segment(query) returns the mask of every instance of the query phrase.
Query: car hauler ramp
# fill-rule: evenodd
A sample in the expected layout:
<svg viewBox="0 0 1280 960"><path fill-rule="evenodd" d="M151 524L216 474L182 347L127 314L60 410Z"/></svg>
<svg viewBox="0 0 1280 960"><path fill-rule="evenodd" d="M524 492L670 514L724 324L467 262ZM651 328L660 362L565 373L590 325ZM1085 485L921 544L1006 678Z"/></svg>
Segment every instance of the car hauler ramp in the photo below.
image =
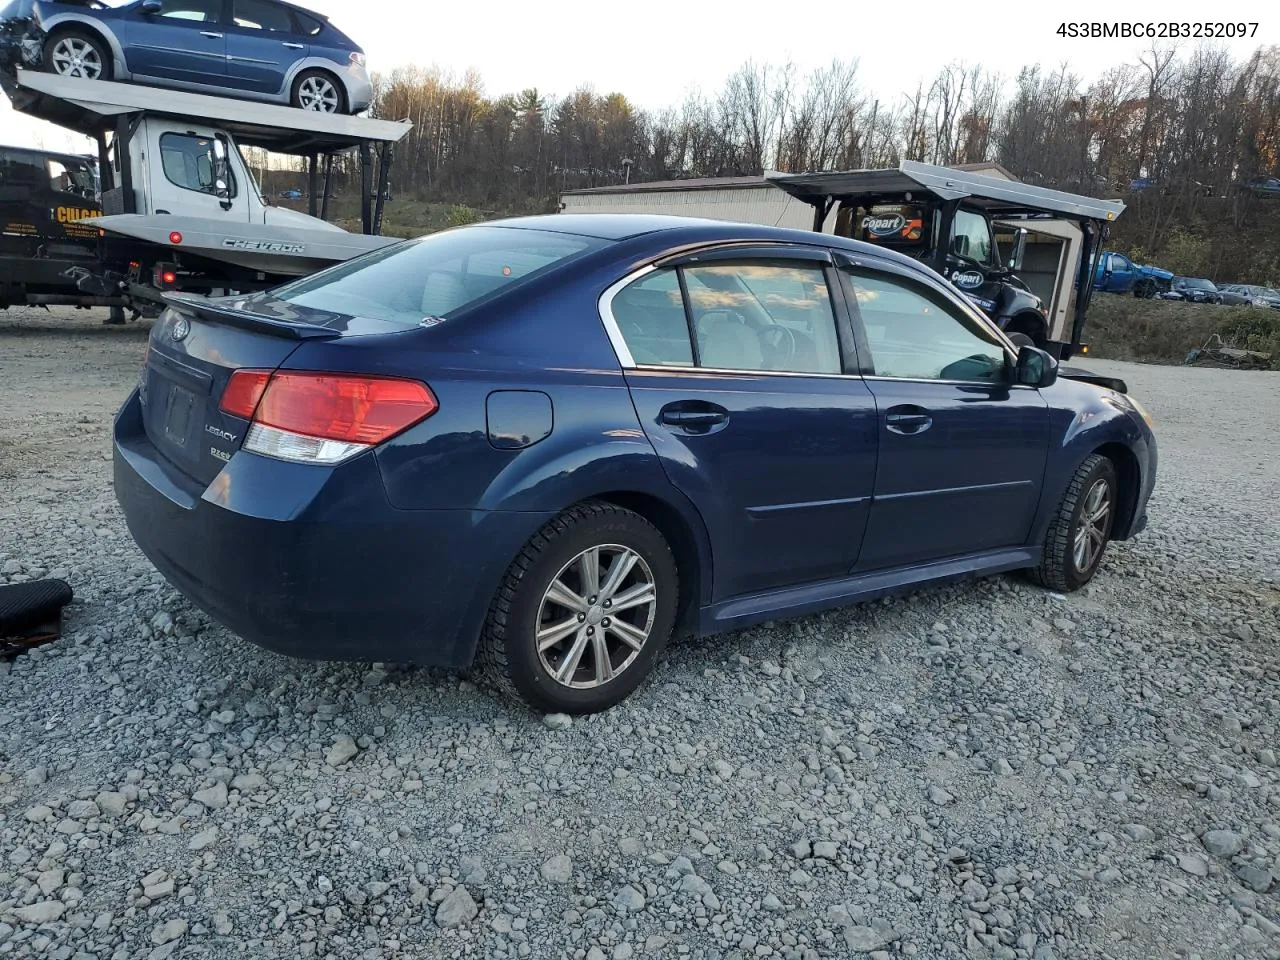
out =
<svg viewBox="0 0 1280 960"><path fill-rule="evenodd" d="M769 174L765 177L783 191L823 211L822 220L815 217L816 229L820 229L830 208L839 200L856 197L860 202L893 201L901 198L904 193L934 196L941 200L963 201L965 205L984 210L995 220L1063 219L1114 222L1126 208L1122 202L1102 200L970 172L912 161L903 161L898 168L805 174Z"/></svg>
<svg viewBox="0 0 1280 960"><path fill-rule="evenodd" d="M131 127L136 117L151 116L204 121L226 130L239 145L257 147L273 152L306 157L309 161L311 214L324 217L327 211L315 210L318 192L327 206L329 173L333 154L358 147L362 163L362 217L364 233L378 233L394 146L413 128L411 123L302 110L293 107L116 82L84 79L19 69L3 83L15 109L97 140L102 172L110 170L107 136L114 146L127 148ZM318 186L316 157L326 157L324 190ZM379 181L374 207L374 168L372 153L377 150ZM110 189L104 181L104 194Z"/></svg>

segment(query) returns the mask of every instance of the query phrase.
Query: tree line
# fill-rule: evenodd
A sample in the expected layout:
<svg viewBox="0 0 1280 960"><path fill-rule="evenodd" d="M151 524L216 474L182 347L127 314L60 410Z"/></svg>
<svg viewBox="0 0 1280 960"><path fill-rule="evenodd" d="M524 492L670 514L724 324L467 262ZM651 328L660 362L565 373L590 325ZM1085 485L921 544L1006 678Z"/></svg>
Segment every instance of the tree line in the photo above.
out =
<svg viewBox="0 0 1280 960"><path fill-rule="evenodd" d="M1087 83L1068 68L1028 67L1010 80L980 66L957 63L943 67L932 79L897 97L874 96L861 82L856 61L839 61L805 74L793 66L747 62L710 95L693 94L680 106L658 111L639 110L623 93L599 94L587 86L556 98L535 89L489 97L475 72L457 78L434 69L407 66L376 78L375 116L413 121L413 130L397 149L393 178L395 193L501 211L554 210L564 190L640 181L891 166L906 158L945 165L995 160L1026 182L1126 201L1130 206L1117 225L1112 246L1183 272L1226 280L1280 283L1280 196L1258 188L1260 178L1280 176L1280 48L1270 47L1238 60L1221 48L1199 47L1182 53L1158 48Z"/></svg>

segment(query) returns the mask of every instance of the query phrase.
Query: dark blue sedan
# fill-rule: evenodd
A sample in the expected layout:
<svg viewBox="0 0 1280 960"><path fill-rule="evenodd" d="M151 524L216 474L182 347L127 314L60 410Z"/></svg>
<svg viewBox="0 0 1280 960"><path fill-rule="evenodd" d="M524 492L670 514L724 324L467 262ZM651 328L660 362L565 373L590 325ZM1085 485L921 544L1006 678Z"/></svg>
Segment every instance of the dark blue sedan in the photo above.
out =
<svg viewBox="0 0 1280 960"><path fill-rule="evenodd" d="M282 103L327 113L357 113L369 105L373 91L362 50L322 16L278 0L139 0L120 6L109 6L96 0L68 3L55 0L12 0L0 14L5 20L31 20L33 32L24 44L30 66L37 59L46 71L93 80L119 80Z"/></svg>
<svg viewBox="0 0 1280 960"><path fill-rule="evenodd" d="M1023 568L1048 589L1074 591L1094 577L1108 543L1140 532L1156 473L1156 446L1145 411L1126 393L1060 377L1054 360L1031 346L1017 351L987 318L927 268L891 252L823 234L674 218L560 215L463 227L394 246L265 293L216 301L177 297L153 328L143 375L115 421L115 488L136 542L169 580L212 616L251 641L298 656L467 666L478 659L497 684L543 710L589 712L613 705L640 685L676 628L704 635L874 597L933 581Z"/></svg>

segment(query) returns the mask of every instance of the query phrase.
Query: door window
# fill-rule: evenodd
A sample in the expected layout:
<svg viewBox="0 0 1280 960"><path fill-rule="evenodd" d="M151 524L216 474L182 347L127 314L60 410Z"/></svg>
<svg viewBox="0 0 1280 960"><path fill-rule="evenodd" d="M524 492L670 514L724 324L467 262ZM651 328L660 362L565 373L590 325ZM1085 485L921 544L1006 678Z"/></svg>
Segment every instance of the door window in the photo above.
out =
<svg viewBox="0 0 1280 960"><path fill-rule="evenodd" d="M616 295L611 307L622 336L636 363L752 371L839 374L842 368L833 309L823 269L819 265L790 262L749 261L698 265L656 272L641 278ZM681 278L687 293L687 301L681 296Z"/></svg>
<svg viewBox="0 0 1280 960"><path fill-rule="evenodd" d="M52 190L59 193L74 194L89 199L96 198L96 187L93 173L86 164L65 163L61 160L50 158L47 163L49 182Z"/></svg>
<svg viewBox="0 0 1280 960"><path fill-rule="evenodd" d="M20 154L0 150L0 185L9 186L35 186L45 181L45 172L39 160Z"/></svg>
<svg viewBox="0 0 1280 960"><path fill-rule="evenodd" d="M281 33L293 33L295 29L293 19L287 9L263 0L234 0L234 23L239 27Z"/></svg>
<svg viewBox="0 0 1280 960"><path fill-rule="evenodd" d="M219 21L222 4L220 0L163 0L159 16L165 18L197 22L213 23Z"/></svg>
<svg viewBox="0 0 1280 960"><path fill-rule="evenodd" d="M180 188L217 196L217 180L220 175L229 178L230 196L236 196L236 185L225 162L222 145L216 138L187 134L165 133L160 138L162 165L166 178Z"/></svg>
<svg viewBox="0 0 1280 960"><path fill-rule="evenodd" d="M875 376L920 380L1000 382L1006 378L1007 357L1000 338L937 293L904 278L865 271L842 271L858 310L870 351Z"/></svg>
<svg viewBox="0 0 1280 960"><path fill-rule="evenodd" d="M953 236L953 252L976 261L981 264L988 265L992 263L992 250L990 226L982 216L963 210L957 210L954 217Z"/></svg>

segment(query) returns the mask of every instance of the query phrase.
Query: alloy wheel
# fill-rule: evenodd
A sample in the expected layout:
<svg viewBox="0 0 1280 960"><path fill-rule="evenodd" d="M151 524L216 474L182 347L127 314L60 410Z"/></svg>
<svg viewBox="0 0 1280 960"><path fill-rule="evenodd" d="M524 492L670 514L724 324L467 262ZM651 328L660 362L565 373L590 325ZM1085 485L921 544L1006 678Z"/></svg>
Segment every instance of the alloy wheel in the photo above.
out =
<svg viewBox="0 0 1280 960"><path fill-rule="evenodd" d="M304 79L300 85L298 94L299 104L302 109L328 113L333 113L337 112L340 100L338 91L332 82L320 76L311 76Z"/></svg>
<svg viewBox="0 0 1280 960"><path fill-rule="evenodd" d="M588 548L569 561L552 580L541 600L537 620L536 648L543 669L561 685L579 689L596 688L614 679L634 662L651 634L657 610L656 584L650 567L636 551L615 543Z"/></svg>
<svg viewBox="0 0 1280 960"><path fill-rule="evenodd" d="M1073 543L1073 561L1077 571L1085 574L1095 565L1106 543L1110 528L1112 502L1110 485L1106 478L1099 478L1092 485L1085 497Z"/></svg>
<svg viewBox="0 0 1280 960"><path fill-rule="evenodd" d="M89 41L76 37L64 37L54 45L51 56L55 72L64 76L92 79L100 79L103 73L103 62L99 52Z"/></svg>

